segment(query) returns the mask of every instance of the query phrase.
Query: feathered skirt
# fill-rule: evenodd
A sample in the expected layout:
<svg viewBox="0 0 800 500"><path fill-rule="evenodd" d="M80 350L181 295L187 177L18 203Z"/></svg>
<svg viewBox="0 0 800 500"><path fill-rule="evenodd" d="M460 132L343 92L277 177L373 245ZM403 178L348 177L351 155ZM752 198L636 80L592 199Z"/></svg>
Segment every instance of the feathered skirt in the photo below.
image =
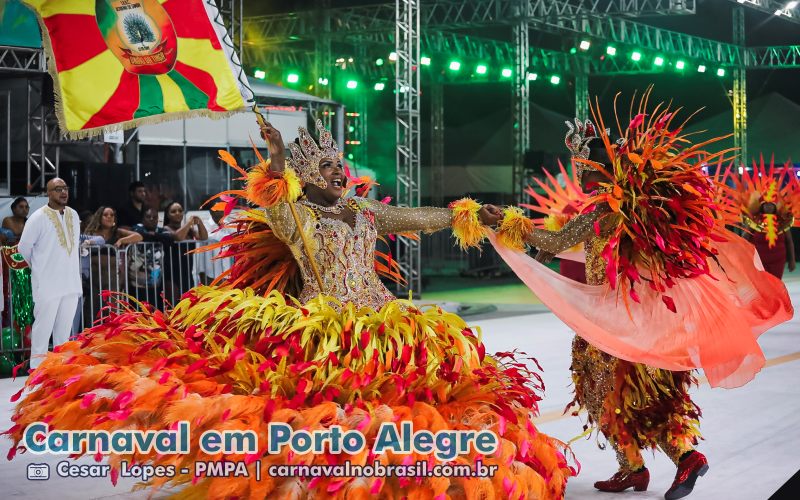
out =
<svg viewBox="0 0 800 500"><path fill-rule="evenodd" d="M122 461L175 467L178 475L150 479L150 487L179 486L178 496L219 498L312 497L362 498L562 498L568 477L576 473L565 458L566 445L537 431L532 420L537 415L541 378L516 352L487 355L479 336L459 317L433 306L421 310L408 301L393 300L378 311L337 304L334 298L320 296L304 305L276 292L264 297L247 290L198 286L166 314L115 296L115 315L53 351L27 381L8 433L15 443L8 456L25 451L23 433L29 424L42 421L57 430L160 430L174 428L182 421L190 422L189 454L134 453L110 455L113 481ZM441 460L433 454L374 452L372 445L383 423L411 422L414 430L490 430L500 437L496 452L482 456L473 449L450 460ZM270 475L271 465L337 465L347 461L353 465L429 463L428 470L441 463L497 465L494 477L303 477L285 478ZM286 446L278 453L268 453L270 423L285 423L295 430L313 431L339 425L342 431L357 430L365 436L366 446L358 454L294 453ZM258 436L258 451L246 454L204 453L197 444L204 431L252 430ZM249 477L213 477L179 473L199 460L243 462Z"/></svg>

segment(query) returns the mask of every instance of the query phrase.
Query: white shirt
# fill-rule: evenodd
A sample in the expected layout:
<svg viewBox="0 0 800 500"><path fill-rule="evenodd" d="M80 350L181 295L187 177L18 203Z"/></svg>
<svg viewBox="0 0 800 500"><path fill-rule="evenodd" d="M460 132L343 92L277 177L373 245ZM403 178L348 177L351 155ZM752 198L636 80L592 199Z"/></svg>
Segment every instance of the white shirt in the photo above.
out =
<svg viewBox="0 0 800 500"><path fill-rule="evenodd" d="M80 274L80 233L79 218L76 211L67 206L62 214L46 205L30 215L26 223L18 245L18 250L28 263L31 269L33 300L49 300L73 294L82 294L82 286Z"/></svg>
<svg viewBox="0 0 800 500"><path fill-rule="evenodd" d="M210 278L215 278L223 272L229 269L233 262L233 258L217 259L214 258L220 253L221 249L213 251L200 252L195 255L195 271L198 275L204 273ZM220 242L226 236L232 234L234 230L227 228L219 228L218 224L210 217L204 220L205 225L208 230L208 243L213 243Z"/></svg>

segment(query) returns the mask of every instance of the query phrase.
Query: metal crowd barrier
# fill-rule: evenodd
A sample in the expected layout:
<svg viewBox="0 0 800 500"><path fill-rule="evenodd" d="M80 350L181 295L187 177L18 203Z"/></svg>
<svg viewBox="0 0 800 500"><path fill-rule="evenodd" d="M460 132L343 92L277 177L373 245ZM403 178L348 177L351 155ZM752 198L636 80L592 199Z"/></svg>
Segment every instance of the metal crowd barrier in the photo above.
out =
<svg viewBox="0 0 800 500"><path fill-rule="evenodd" d="M205 241L185 241L164 245L158 242L143 242L118 249L110 245L81 245L80 257L83 292L73 323L73 336L111 313L110 307L104 297L104 291L124 293L143 303L147 303L158 309L177 303L183 294L198 283L208 284L230 266L231 259L217 259L213 258L218 251L190 254L193 249L210 243ZM32 321L32 300L28 266L17 253L16 247L3 247L0 253L2 260L2 299L4 303L0 336L0 377L11 376L12 368L29 356L30 343L29 332ZM11 278L12 268L24 270L28 277L17 275L15 280ZM16 307L13 297L25 307Z"/></svg>
<svg viewBox="0 0 800 500"><path fill-rule="evenodd" d="M142 242L118 249L111 245L82 247L82 274L84 287L81 328L87 328L99 319L106 317L112 312L103 298L103 291L121 292L161 310L178 302L183 294L199 283L208 284L230 265L229 259L212 259L213 252L192 254L191 251L210 242L189 240L166 245L156 242Z"/></svg>

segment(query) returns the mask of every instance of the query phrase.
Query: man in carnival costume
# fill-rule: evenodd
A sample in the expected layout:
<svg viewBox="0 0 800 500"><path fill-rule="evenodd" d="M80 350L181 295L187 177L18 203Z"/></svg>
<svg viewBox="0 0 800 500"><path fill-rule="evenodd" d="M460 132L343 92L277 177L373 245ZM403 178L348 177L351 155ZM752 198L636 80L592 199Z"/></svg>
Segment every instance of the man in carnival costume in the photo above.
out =
<svg viewBox="0 0 800 500"><path fill-rule="evenodd" d="M590 424L599 427L616 452L620 470L608 480L595 483L597 490L611 492L647 490L650 476L640 452L647 448L661 448L678 467L675 479L664 498L672 500L691 494L696 480L709 470L707 458L693 448L698 442L700 410L688 395L688 387L697 381L690 370L703 367L712 386L735 387L747 383L764 364L764 357L756 340L758 334L792 317L792 307L785 286L754 265L754 248L724 227L737 218L732 205L720 197L721 188L702 172L702 166L727 153L710 154L702 148L716 139L693 145L680 133L685 124L673 125L677 113L660 105L647 113L648 90L618 141L612 141L595 105L592 110L599 127L589 121L570 123L565 143L572 153L580 184L588 194L580 213L555 232L537 228L516 209L507 209L495 243L501 255L537 296L577 333L572 346L572 372L575 389L574 407L587 409ZM584 242L587 286L560 277L519 251L527 244L540 250L536 259L546 261Z"/></svg>
<svg viewBox="0 0 800 500"><path fill-rule="evenodd" d="M742 170L741 176L734 178L734 187L731 191L734 202L740 207L744 237L753 243L766 270L777 278L782 278L787 264L790 272L794 271L796 267L795 250L792 238L792 227L799 222L794 215L800 212L800 183L790 162L778 168L773 161L767 166L762 158L760 163L754 163L752 173L746 169Z"/></svg>

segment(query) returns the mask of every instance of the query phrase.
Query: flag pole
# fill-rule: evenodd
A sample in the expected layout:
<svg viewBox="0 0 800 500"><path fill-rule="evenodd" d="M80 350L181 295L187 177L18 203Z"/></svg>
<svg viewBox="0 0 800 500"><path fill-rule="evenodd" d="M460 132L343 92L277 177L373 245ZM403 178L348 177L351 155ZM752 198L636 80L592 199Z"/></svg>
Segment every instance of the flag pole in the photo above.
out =
<svg viewBox="0 0 800 500"><path fill-rule="evenodd" d="M287 202L301 238L302 244L319 287L320 293L324 293L323 282L315 259L312 253L310 244L305 233L298 213L294 201L287 201ZM263 115L260 112L257 105L253 105L253 110L256 115L259 126L263 129L266 125ZM265 140L270 141L266 137Z"/></svg>

